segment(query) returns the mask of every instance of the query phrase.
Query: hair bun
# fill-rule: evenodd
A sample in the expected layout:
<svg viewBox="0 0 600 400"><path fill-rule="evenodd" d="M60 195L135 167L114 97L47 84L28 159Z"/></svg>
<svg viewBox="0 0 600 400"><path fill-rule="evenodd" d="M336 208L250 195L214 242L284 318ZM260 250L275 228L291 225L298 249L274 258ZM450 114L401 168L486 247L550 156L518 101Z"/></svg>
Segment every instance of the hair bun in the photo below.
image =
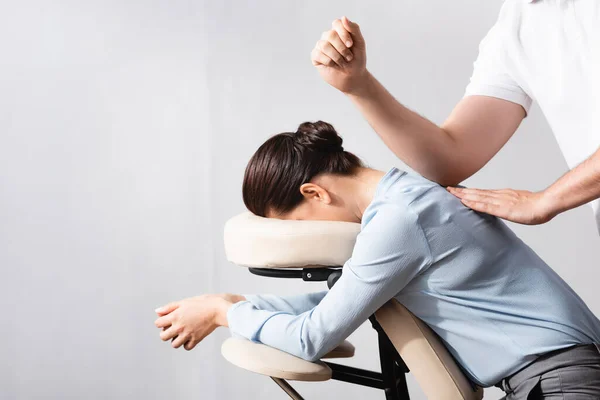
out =
<svg viewBox="0 0 600 400"><path fill-rule="evenodd" d="M342 145L343 139L338 134L332 125L323 121L318 121L316 122L305 122L300 125L294 135L294 140L299 144L309 150L321 152L343 152L344 150Z"/></svg>

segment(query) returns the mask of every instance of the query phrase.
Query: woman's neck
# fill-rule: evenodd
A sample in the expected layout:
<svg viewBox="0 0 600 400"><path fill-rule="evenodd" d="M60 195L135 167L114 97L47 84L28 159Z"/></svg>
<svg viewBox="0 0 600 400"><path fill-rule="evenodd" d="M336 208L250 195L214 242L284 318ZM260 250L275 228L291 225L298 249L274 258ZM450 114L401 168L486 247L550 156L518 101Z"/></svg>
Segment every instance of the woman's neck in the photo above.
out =
<svg viewBox="0 0 600 400"><path fill-rule="evenodd" d="M342 196L349 201L348 205L356 216L357 220L361 221L365 210L373 200L377 188L385 172L369 168L360 168L356 174L344 178L343 186L340 188L346 193Z"/></svg>
<svg viewBox="0 0 600 400"><path fill-rule="evenodd" d="M341 207L344 211L336 216L344 215L341 220L356 222L360 223L365 210L373 200L377 187L386 172L360 166L354 174L347 176L342 176L334 174L324 174L316 176L311 182L325 189L333 202L337 207Z"/></svg>

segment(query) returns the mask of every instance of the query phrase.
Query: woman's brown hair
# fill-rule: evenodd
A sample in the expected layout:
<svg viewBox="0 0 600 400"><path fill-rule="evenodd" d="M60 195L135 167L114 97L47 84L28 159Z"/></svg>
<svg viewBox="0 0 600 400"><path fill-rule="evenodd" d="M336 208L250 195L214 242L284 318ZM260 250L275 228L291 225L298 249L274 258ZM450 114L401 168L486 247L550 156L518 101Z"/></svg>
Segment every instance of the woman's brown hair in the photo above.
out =
<svg viewBox="0 0 600 400"><path fill-rule="evenodd" d="M244 202L249 211L259 216L265 217L268 210L279 214L289 212L302 202L303 197L299 189L301 185L310 181L313 177L324 173L344 175L352 175L356 168L364 166L361 160L355 155L344 150L342 146L343 141L331 124L322 121L301 123L296 132L284 132L273 136L260 146L250 160L245 171L242 190Z"/></svg>

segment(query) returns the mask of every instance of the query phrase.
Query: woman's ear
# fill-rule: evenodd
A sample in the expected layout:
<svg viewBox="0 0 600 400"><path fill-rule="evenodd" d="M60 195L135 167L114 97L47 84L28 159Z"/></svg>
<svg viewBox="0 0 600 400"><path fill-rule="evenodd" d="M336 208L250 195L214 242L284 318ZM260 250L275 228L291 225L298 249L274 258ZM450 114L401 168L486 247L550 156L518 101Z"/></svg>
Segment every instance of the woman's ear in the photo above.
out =
<svg viewBox="0 0 600 400"><path fill-rule="evenodd" d="M300 191L301 193L307 201L318 201L324 204L331 204L331 197L327 191L320 186L313 183L305 183L300 186Z"/></svg>

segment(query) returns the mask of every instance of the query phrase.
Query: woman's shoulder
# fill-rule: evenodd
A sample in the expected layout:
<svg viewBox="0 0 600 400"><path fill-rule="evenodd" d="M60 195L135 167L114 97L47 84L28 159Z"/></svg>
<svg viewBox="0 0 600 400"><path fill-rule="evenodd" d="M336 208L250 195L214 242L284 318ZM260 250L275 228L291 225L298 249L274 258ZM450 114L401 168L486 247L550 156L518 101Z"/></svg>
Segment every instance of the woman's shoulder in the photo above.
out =
<svg viewBox="0 0 600 400"><path fill-rule="evenodd" d="M385 203L403 205L407 206L428 192L433 189L444 189L441 185L428 179L417 173L409 170L402 170L393 166L384 177L385 181L382 190L378 193L382 199L381 205Z"/></svg>

